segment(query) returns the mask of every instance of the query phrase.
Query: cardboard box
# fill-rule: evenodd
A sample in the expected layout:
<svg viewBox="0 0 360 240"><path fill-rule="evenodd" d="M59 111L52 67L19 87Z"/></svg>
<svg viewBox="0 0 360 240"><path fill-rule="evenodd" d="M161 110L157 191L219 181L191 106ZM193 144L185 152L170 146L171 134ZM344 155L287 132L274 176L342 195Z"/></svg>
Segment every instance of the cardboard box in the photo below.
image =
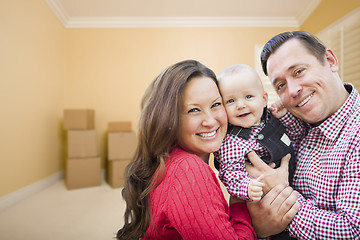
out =
<svg viewBox="0 0 360 240"><path fill-rule="evenodd" d="M64 112L64 129L69 130L79 130L94 129L95 123L95 111L91 109L65 109Z"/></svg>
<svg viewBox="0 0 360 240"><path fill-rule="evenodd" d="M66 185L68 189L74 189L101 185L101 157L91 158L69 159L66 160Z"/></svg>
<svg viewBox="0 0 360 240"><path fill-rule="evenodd" d="M136 135L135 132L109 132L108 135L108 160L109 160L132 159L134 155L136 149L137 143Z"/></svg>
<svg viewBox="0 0 360 240"><path fill-rule="evenodd" d="M126 121L122 122L120 121L118 122L109 122L108 125L108 132L130 132L132 131L131 127L131 123L130 121Z"/></svg>
<svg viewBox="0 0 360 240"><path fill-rule="evenodd" d="M96 130L70 130L67 132L68 146L68 158L81 158L98 157L97 139L96 134Z"/></svg>
<svg viewBox="0 0 360 240"><path fill-rule="evenodd" d="M127 160L118 160L108 161L107 170L107 181L110 186L114 188L117 188L124 187L125 181L125 171L126 167L130 162L132 160L128 159L125 159Z"/></svg>

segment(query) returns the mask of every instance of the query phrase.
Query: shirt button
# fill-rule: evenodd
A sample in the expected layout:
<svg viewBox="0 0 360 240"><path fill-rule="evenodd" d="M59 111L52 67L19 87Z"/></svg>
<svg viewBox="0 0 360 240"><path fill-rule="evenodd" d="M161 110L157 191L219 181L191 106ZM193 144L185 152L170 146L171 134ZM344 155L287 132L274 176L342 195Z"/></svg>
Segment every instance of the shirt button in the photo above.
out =
<svg viewBox="0 0 360 240"><path fill-rule="evenodd" d="M257 139L259 140L263 140L264 139L264 135L262 134L258 134Z"/></svg>

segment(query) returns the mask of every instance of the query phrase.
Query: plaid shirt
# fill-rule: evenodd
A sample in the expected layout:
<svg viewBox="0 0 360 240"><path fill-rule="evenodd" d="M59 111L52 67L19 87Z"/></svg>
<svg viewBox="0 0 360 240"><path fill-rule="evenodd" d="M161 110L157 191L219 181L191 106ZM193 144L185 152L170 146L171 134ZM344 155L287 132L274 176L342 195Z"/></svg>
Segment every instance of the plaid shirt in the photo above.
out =
<svg viewBox="0 0 360 240"><path fill-rule="evenodd" d="M281 120L287 127L292 128L290 138L296 138L295 147L297 165L294 177L294 188L301 193L298 200L301 204L301 208L289 226L290 234L299 239L360 239L360 98L358 93L351 84L345 84L346 89L351 93L342 107L319 126L313 127L307 124L305 128L301 128L293 122L297 120L291 114L286 114Z"/></svg>
<svg viewBox="0 0 360 240"><path fill-rule="evenodd" d="M264 128L264 121L262 123L256 126L251 127L251 132L248 140L244 140L243 138L229 134L226 135L220 148L217 152L214 153L214 157L218 160L220 164L219 173L219 177L227 189L230 194L240 199L249 200L248 193L248 186L251 179L250 178L245 168L245 160L247 159L246 155L253 150L261 157L269 155L267 149L257 142L256 137L260 131Z"/></svg>

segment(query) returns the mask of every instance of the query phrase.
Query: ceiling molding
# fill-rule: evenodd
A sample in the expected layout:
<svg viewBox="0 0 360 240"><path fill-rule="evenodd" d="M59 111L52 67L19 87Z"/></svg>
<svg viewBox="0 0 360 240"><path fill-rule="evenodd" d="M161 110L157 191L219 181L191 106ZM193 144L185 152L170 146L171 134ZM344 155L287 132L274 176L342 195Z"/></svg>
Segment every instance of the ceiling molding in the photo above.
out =
<svg viewBox="0 0 360 240"><path fill-rule="evenodd" d="M301 26L311 14L318 6L321 2L323 0L313 0L309 5L305 7L303 11L301 12L299 16L297 16L297 20L300 27Z"/></svg>
<svg viewBox="0 0 360 240"><path fill-rule="evenodd" d="M64 26L67 28L214 28L219 27L223 28L232 27L299 27L297 20L294 18L273 18L239 17L122 17L104 18L94 17L92 18L69 18Z"/></svg>
<svg viewBox="0 0 360 240"><path fill-rule="evenodd" d="M214 28L218 27L225 28L249 27L254 28L259 27L291 27L298 28L318 5L322 0L316 0L312 1L312 4L305 7L301 14L296 17L70 17L61 3L57 0L45 0L46 2L65 28Z"/></svg>
<svg viewBox="0 0 360 240"><path fill-rule="evenodd" d="M64 7L56 0L45 0L48 5L52 11L53 11L56 16L64 26L65 27L67 26L69 19L69 17Z"/></svg>

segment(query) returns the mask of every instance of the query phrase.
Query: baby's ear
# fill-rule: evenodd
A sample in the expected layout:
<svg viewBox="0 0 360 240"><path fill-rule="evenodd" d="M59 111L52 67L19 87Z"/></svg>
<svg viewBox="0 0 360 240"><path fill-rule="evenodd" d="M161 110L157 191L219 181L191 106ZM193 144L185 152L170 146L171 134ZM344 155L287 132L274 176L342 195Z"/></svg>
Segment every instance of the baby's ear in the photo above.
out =
<svg viewBox="0 0 360 240"><path fill-rule="evenodd" d="M265 102L264 107L267 106L268 100L268 93L266 92L265 91L263 97L264 101L264 104Z"/></svg>

